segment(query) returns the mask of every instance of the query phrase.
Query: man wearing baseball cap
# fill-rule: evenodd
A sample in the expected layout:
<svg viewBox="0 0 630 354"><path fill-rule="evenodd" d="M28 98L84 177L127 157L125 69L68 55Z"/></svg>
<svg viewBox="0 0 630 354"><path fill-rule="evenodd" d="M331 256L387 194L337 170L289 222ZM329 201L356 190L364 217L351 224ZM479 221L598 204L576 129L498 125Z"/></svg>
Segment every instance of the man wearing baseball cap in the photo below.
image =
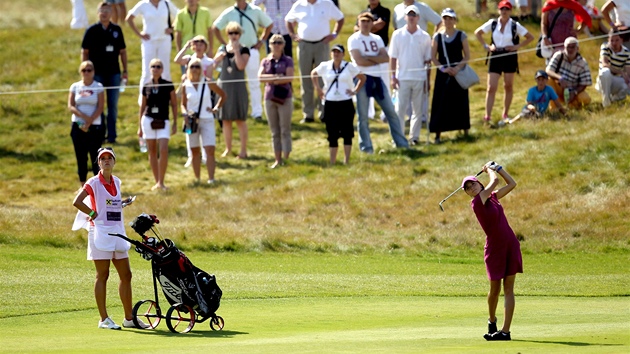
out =
<svg viewBox="0 0 630 354"><path fill-rule="evenodd" d="M579 41L574 37L567 37L564 42L564 50L555 53L550 60L546 68L546 72L551 79L549 83L559 97L560 101L566 105L575 108L579 108L590 103L592 98L585 92L586 87L592 85L592 80L590 70L587 62L579 53Z"/></svg>

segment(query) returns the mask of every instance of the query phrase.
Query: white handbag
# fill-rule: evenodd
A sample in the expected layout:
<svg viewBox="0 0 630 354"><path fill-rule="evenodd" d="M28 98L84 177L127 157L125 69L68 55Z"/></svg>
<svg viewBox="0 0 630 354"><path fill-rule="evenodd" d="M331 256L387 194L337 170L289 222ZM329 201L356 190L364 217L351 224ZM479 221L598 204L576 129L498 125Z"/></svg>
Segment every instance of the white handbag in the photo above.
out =
<svg viewBox="0 0 630 354"><path fill-rule="evenodd" d="M459 85L464 89L468 89L473 86L480 83L479 77L473 69L467 64L454 76ZM445 57L447 61L447 64L450 68L450 61L446 49L444 39L444 33L440 34L442 46Z"/></svg>

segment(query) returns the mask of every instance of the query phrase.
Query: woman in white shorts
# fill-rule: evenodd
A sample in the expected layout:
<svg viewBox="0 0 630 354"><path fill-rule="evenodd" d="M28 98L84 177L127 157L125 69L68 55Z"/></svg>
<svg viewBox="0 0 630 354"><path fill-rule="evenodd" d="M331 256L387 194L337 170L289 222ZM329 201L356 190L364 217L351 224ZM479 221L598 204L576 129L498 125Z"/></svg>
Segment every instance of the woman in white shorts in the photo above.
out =
<svg viewBox="0 0 630 354"><path fill-rule="evenodd" d="M209 43L203 35L197 35L186 43L176 55L173 61L183 67L184 73L181 80L182 84L187 78L185 71L189 62L192 60L197 58L201 60L202 70L203 73L210 81L213 76L214 60L206 55L207 50ZM187 146L187 152L188 158L185 167L190 167L192 164L192 153L189 146ZM202 150L202 163L206 164L207 157L204 150ZM186 54L190 48L193 52L193 54ZM177 92L179 96L182 85L181 85Z"/></svg>
<svg viewBox="0 0 630 354"><path fill-rule="evenodd" d="M206 77L202 74L202 63L200 59L196 58L188 62L187 73L187 78L182 86L182 110L186 115L190 116L194 114L198 114L198 126L197 130L186 135L187 143L192 152L192 165L197 183L200 179L201 151L200 146L203 146L207 156L207 160L206 164L208 175L208 183L211 184L215 182L215 155L216 135L214 118L218 110L223 104L226 98L225 92L213 82L208 82ZM210 91L215 92L219 97L213 108Z"/></svg>
<svg viewBox="0 0 630 354"><path fill-rule="evenodd" d="M112 148L100 148L97 159L100 170L98 174L87 181L74 200L73 205L80 211L80 215L89 221L87 259L94 262L96 270L96 279L94 287L94 293L100 317L98 328L111 329L122 329L108 315L106 305L107 280L109 276L110 263L114 264L120 279L119 292L124 311L123 327L135 328L132 312L132 294L131 281L132 275L128 257L129 243L121 238L107 235L110 233L116 233L125 234L125 230L122 210L123 206L131 203L131 199L123 200L120 188L121 183L119 178L112 175L113 168L116 162L116 158ZM143 329L150 327L138 319L139 323Z"/></svg>
<svg viewBox="0 0 630 354"><path fill-rule="evenodd" d="M171 134L175 134L177 130L177 119L178 109L177 100L173 83L161 78L164 69L162 60L154 59L150 62L151 80L142 85L142 99L140 109L140 118L139 123L138 136L145 139L147 144L149 161L155 180L155 184L151 189L167 190L164 182L168 161L168 144ZM169 120L169 104L172 111L173 117L172 125Z"/></svg>

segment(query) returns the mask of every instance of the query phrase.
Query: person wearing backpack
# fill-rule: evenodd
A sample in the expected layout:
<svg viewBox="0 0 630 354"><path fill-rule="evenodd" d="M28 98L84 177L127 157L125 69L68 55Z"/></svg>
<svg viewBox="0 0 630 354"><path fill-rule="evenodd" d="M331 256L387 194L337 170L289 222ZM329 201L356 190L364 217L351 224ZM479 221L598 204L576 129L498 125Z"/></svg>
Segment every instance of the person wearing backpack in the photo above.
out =
<svg viewBox="0 0 630 354"><path fill-rule="evenodd" d="M499 79L502 73L504 74L504 88L505 92L503 113L501 118L507 118L513 95L513 89L514 73L518 72L518 62L517 51L522 47L527 46L534 38L532 34L524 27L519 23L511 19L512 5L509 0L501 0L498 5L500 16L498 19L491 19L475 30L475 35L483 47L488 53L489 63L487 85L484 122L489 124L491 121L492 110L494 103ZM486 44L482 34L491 32L491 45ZM520 43L520 36L526 37L524 41Z"/></svg>

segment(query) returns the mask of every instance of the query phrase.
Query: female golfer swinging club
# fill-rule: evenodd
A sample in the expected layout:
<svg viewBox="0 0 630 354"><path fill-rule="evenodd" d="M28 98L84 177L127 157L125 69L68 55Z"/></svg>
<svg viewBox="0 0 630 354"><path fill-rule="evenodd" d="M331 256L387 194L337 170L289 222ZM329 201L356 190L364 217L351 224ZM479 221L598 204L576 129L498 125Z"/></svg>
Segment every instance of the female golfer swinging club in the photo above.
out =
<svg viewBox="0 0 630 354"><path fill-rule="evenodd" d="M489 175L490 181L485 188L476 177L472 176L465 177L462 182L462 187L467 194L472 197L471 206L478 220L486 235L486 243L484 249L484 258L488 277L490 281L490 289L487 297L489 313L488 326L488 333L483 336L487 341L500 340L511 340L510 329L515 306L514 286L516 273L523 273L522 259L519 241L509 225L499 200L513 190L517 183L500 165L490 162L483 166L482 171ZM501 288L501 280L503 280L505 316L502 329L497 332L497 325L496 310ZM503 187L495 191L498 182L497 173L508 183Z"/></svg>

